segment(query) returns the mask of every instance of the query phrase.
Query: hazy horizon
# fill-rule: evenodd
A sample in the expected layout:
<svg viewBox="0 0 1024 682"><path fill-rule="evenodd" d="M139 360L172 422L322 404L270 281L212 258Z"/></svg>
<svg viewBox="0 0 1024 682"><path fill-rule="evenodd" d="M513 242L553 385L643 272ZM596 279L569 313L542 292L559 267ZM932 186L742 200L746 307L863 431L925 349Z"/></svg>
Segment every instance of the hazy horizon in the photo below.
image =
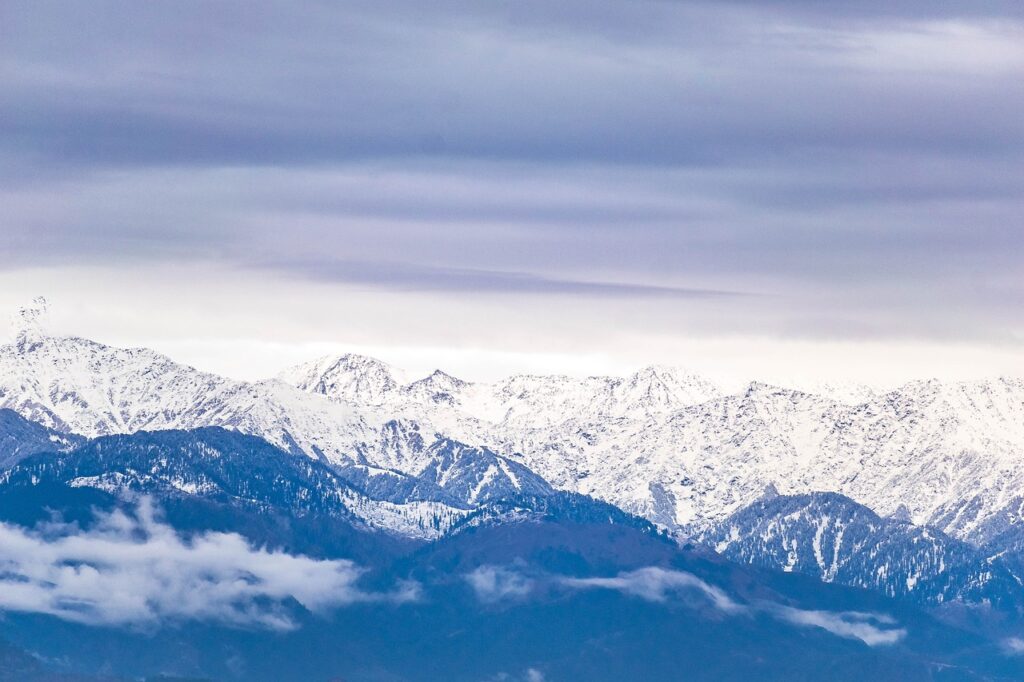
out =
<svg viewBox="0 0 1024 682"><path fill-rule="evenodd" d="M35 324L43 335L84 336L93 341L121 347L144 347L160 352L174 360L201 370L244 381L255 381L274 378L282 371L296 366L346 354L363 355L386 363L395 373L395 379L406 383L425 377L438 370L453 374L464 380L487 383L518 374L554 374L580 378L596 376L625 376L651 366L670 367L699 374L715 382L726 391L742 391L750 382L767 382L790 388L814 390L827 388L864 387L877 391L893 389L912 381L936 379L945 380L981 380L1008 377L1019 378L1020 374L1002 373L972 373L959 377L950 373L890 376L887 382L864 377L843 377L841 373L782 375L740 363L717 365L699 361L687 363L684 357L674 362L639 362L635 364L616 363L608 358L599 356L576 358L565 356L533 354L529 356L485 351L467 360L464 350L454 351L450 348L366 346L348 345L338 342L318 342L287 344L267 342L252 354L252 341L221 340L212 342L225 357L241 349L251 352L233 367L217 360L218 356L203 357L202 349L209 341L193 345L149 339L138 343L129 337L121 342L112 340L101 332L95 338L74 327L70 317L55 326L52 316L52 303L41 296L30 303L16 307L5 334L0 336L0 342L14 341L17 330L27 325L19 319L22 311L33 309L39 298L43 299L42 318ZM267 357L267 365L245 365L254 355ZM746 367L751 373L745 375L740 372ZM748 344L750 340L740 340L739 344Z"/></svg>

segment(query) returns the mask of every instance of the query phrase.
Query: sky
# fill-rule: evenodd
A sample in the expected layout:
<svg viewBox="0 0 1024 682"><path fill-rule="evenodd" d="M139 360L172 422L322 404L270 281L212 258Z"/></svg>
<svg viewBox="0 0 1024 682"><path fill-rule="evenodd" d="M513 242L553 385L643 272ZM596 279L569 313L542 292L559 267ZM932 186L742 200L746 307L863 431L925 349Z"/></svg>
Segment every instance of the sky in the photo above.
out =
<svg viewBox="0 0 1024 682"><path fill-rule="evenodd" d="M7 0L0 9L0 308L11 312L38 294L48 296L55 328L119 345L146 345L201 368L253 379L326 353L361 351L422 373L439 367L475 380L514 372L623 373L649 363L679 365L725 379L787 382L854 381L890 385L916 377L971 378L1024 372L1024 8L1020 3L877 0L825 3L808 0L421 2L60 2Z"/></svg>

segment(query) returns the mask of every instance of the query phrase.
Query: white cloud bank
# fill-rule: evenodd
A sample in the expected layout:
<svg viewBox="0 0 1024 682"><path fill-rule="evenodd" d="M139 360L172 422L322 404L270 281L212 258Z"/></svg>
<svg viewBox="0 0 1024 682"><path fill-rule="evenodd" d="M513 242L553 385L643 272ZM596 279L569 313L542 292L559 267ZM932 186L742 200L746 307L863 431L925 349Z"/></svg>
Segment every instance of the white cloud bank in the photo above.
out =
<svg viewBox="0 0 1024 682"><path fill-rule="evenodd" d="M819 627L835 635L851 639L859 639L869 646L890 645L897 643L907 634L905 629L893 627L897 624L893 619L883 614L848 611L838 612L806 610L780 605L771 605L764 608L778 619L800 626Z"/></svg>
<svg viewBox="0 0 1024 682"><path fill-rule="evenodd" d="M352 603L376 600L398 602L417 598L419 588L412 584L402 585L394 593L369 593L356 586L364 571L349 560L322 560L252 547L242 536L232 533L208 532L187 540L156 519L151 505L144 502L139 506L136 519L118 511L101 517L95 527L87 531L65 525L32 531L0 522L0 610L48 614L71 621L94 625L141 625L168 620L208 620L239 626L289 629L297 626L286 605L293 600L315 613Z"/></svg>
<svg viewBox="0 0 1024 682"><path fill-rule="evenodd" d="M664 602L671 594L684 590L695 590L704 595L718 610L730 615L763 612L777 619L797 626L821 628L839 637L859 640L870 646L895 644L905 637L906 629L895 627L897 623L888 615L848 611L837 612L800 609L771 602L761 602L747 605L736 602L722 590L689 573L655 567L645 568L621 573L613 577L583 578L562 578L561 583L579 589L598 588L613 589L651 601Z"/></svg>

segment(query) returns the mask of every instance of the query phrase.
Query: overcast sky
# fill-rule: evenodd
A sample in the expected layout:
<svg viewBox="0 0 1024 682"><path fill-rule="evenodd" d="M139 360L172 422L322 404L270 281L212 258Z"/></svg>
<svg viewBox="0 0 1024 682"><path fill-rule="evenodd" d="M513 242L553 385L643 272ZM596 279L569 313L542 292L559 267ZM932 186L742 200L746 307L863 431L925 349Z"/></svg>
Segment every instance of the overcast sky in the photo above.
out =
<svg viewBox="0 0 1024 682"><path fill-rule="evenodd" d="M153 346L191 364L245 378L272 374L287 364L338 350L366 351L418 371L439 366L477 379L513 371L620 372L653 362L682 365L715 374L776 380L856 379L888 384L915 376L1024 374L1024 7L1020 2L862 1L566 2L255 2L6 2L0 4L0 301L8 311L37 294L49 295L57 328L111 342Z"/></svg>

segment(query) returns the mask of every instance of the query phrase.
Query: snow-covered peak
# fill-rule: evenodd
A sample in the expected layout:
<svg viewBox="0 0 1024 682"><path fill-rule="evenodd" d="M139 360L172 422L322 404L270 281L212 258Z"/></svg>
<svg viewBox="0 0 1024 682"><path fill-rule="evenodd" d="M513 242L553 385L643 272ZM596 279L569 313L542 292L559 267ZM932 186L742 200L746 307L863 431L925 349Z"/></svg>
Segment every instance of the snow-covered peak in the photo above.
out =
<svg viewBox="0 0 1024 682"><path fill-rule="evenodd" d="M806 392L828 397L838 402L849 405L860 405L875 399L880 393L877 389L867 384L848 381L821 381L823 382L800 383L796 387Z"/></svg>
<svg viewBox="0 0 1024 682"><path fill-rule="evenodd" d="M427 386L436 391L457 391L462 389L470 384L439 369L437 369L427 377L414 382L408 386Z"/></svg>
<svg viewBox="0 0 1024 682"><path fill-rule="evenodd" d="M403 392L415 401L422 403L449 403L454 405L458 402L461 395L471 384L438 369L429 376L411 383L403 388Z"/></svg>
<svg viewBox="0 0 1024 682"><path fill-rule="evenodd" d="M697 404L720 397L723 393L713 382L699 375L685 372L681 369L663 366L648 366L625 378L616 382L611 392L611 397L616 405L611 407L610 413L625 415L632 411L638 411L651 415L658 415L670 413L689 405Z"/></svg>
<svg viewBox="0 0 1024 682"><path fill-rule="evenodd" d="M186 375L190 384L207 388L224 380L176 364L160 354L144 349L118 349L81 338L39 335L33 337L21 336L12 344L0 348L0 405L14 409L28 418L55 429L91 436L125 432L139 428L166 408L158 405L162 396L171 404L175 400L168 389Z"/></svg>
<svg viewBox="0 0 1024 682"><path fill-rule="evenodd" d="M204 426L221 426L260 436L293 453L342 459L352 455L365 437L363 420L352 409L277 381L250 383L232 380L179 364L151 349L119 348L76 337L45 336L34 344L10 344L0 347L0 405L53 429L91 437L148 430L189 429Z"/></svg>
<svg viewBox="0 0 1024 682"><path fill-rule="evenodd" d="M845 496L831 492L815 492L807 494L761 498L728 517L701 535L701 539L731 559L772 569L809 574L825 581L872 589L888 595L908 598L924 603L944 603L955 600L977 603L1017 603L1020 593L1019 581L1004 566L990 560L985 552L936 530L911 524L906 506L901 506L902 518L882 518L869 508Z"/></svg>
<svg viewBox="0 0 1024 682"><path fill-rule="evenodd" d="M277 378L304 391L325 395L331 399L357 405L381 405L396 394L400 384L394 369L380 360L357 354L346 354L339 356L325 356L315 361L284 370Z"/></svg>
<svg viewBox="0 0 1024 682"><path fill-rule="evenodd" d="M278 378L304 391L316 393L357 406L377 408L392 415L405 414L447 425L467 420L525 428L545 428L554 424L597 416L646 419L664 416L688 406L714 399L722 395L722 390L707 378L675 368L660 366L646 367L627 377L595 377L577 378L560 375L515 375L493 383L470 383L438 369L425 378L403 385L394 369L378 361L361 356L346 355L339 358L325 358L284 371Z"/></svg>

